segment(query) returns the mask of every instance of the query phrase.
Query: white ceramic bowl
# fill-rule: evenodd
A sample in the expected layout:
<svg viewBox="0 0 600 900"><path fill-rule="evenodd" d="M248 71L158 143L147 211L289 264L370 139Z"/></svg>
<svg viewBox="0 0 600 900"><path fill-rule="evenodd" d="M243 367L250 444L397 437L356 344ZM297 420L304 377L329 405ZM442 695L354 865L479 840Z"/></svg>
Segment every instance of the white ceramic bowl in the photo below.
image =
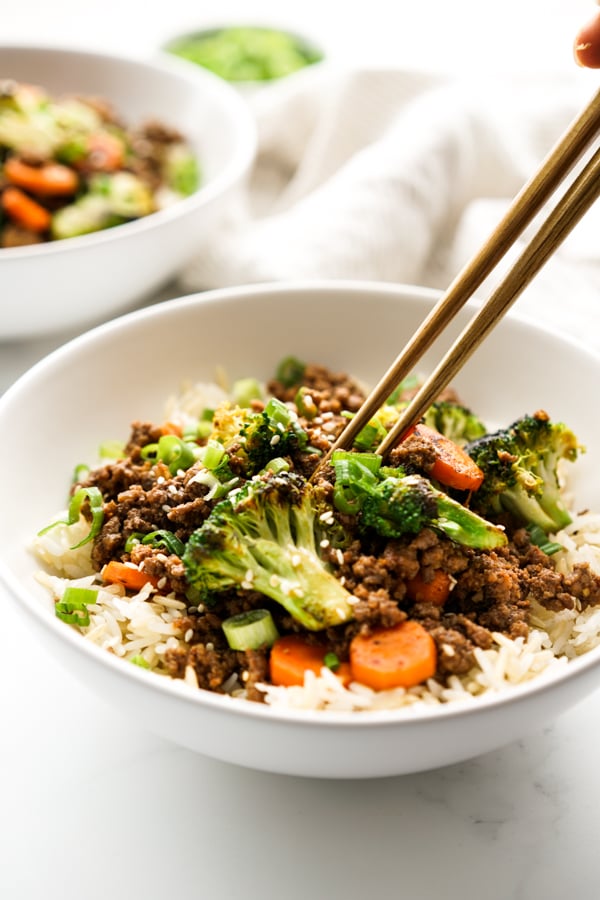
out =
<svg viewBox="0 0 600 900"><path fill-rule="evenodd" d="M50 355L21 378L0 401L0 492L3 513L0 523L0 574L35 638L76 677L145 728L212 757L263 770L307 776L354 778L402 774L453 763L496 748L543 726L600 683L600 649L578 659L547 680L531 682L502 695L477 699L466 708L448 705L415 715L409 710L364 713L286 712L197 690L141 670L93 646L54 616L50 599L32 578L39 565L26 550L32 536L62 508L74 463L94 460L99 441L128 435L130 420L161 416L165 398L178 389L182 378L212 380L217 366L225 366L232 379L251 374L266 379L286 353L348 371L372 383L382 373L430 308L436 294L419 288L353 283L232 288L157 305L100 326ZM508 423L523 412L543 407L569 423L589 449L577 464L576 494L581 503L600 510L600 421L588 411L600 373L600 359L564 338L512 317L502 322L454 381L465 401L491 422ZM440 343L422 362L426 373L440 355Z"/></svg>
<svg viewBox="0 0 600 900"><path fill-rule="evenodd" d="M28 247L0 249L1 340L29 337L91 326L146 299L167 283L195 252L244 179L254 158L256 146L255 125L246 105L235 90L216 76L172 58L151 61L54 47L0 46L0 77L39 83L52 94L71 93L92 94L108 99L127 124L133 125L155 118L180 130L195 148L203 171L203 184L193 195L145 218L90 235Z"/></svg>

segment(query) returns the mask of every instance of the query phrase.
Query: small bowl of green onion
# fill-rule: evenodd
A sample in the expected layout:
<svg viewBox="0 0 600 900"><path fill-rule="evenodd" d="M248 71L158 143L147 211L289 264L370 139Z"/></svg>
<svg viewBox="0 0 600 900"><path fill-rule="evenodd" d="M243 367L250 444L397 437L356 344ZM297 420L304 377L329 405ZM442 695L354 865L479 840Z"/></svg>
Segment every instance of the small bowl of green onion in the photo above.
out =
<svg viewBox="0 0 600 900"><path fill-rule="evenodd" d="M163 51L209 70L220 77L238 87L254 87L282 79L323 61L325 55L323 49L310 39L285 29L254 25L231 25L194 31L174 37L162 46Z"/></svg>

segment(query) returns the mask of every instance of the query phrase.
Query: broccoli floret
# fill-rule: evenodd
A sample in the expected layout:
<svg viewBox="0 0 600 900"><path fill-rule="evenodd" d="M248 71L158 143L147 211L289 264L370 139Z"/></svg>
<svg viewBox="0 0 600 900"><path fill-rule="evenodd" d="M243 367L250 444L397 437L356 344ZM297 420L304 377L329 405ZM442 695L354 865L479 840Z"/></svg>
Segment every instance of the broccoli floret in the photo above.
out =
<svg viewBox="0 0 600 900"><path fill-rule="evenodd" d="M483 422L470 410L461 404L449 401L435 401L425 413L424 423L452 440L461 446L467 443L478 439L486 434L487 429Z"/></svg>
<svg viewBox="0 0 600 900"><path fill-rule="evenodd" d="M210 440L220 442L228 454L235 456L235 472L248 479L261 471L270 460L289 456L300 450L308 450L308 436L299 423L297 415L291 408L276 398L271 398L261 412L254 412L247 408L225 404L216 409L213 419Z"/></svg>
<svg viewBox="0 0 600 900"><path fill-rule="evenodd" d="M496 515L507 511L519 522L538 525L547 533L554 532L570 523L571 517L562 500L557 466L561 459L573 461L582 449L572 431L565 424L551 422L546 412L540 410L532 415L523 416L506 429L501 429L467 445L466 451L485 474L481 488L472 496L472 506L484 515Z"/></svg>
<svg viewBox="0 0 600 900"><path fill-rule="evenodd" d="M183 556L188 581L203 602L214 605L217 593L233 587L258 591L279 603L306 629L319 630L349 621L353 616L352 597L327 568L317 549L323 534L321 514L326 508L317 489L296 473L282 472L248 481L240 491L217 504L203 525L191 536Z"/></svg>
<svg viewBox="0 0 600 900"><path fill-rule="evenodd" d="M405 475L402 470L381 466L381 458L373 454L351 453L336 451L331 459L337 476L333 502L341 512L355 515L361 529L372 529L383 537L399 537L405 534L416 534L426 526L442 533L455 542L479 549L489 549L506 544L507 539L503 530L489 522L436 488L425 478L419 475Z"/></svg>

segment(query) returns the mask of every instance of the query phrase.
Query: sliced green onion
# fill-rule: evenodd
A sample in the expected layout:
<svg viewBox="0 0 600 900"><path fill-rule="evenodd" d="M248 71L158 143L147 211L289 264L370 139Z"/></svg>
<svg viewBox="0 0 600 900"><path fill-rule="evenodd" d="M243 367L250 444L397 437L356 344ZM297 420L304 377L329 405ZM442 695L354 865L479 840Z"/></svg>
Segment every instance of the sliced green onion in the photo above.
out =
<svg viewBox="0 0 600 900"><path fill-rule="evenodd" d="M81 627L84 627L90 624L90 618L87 610L87 606L96 602L97 597L97 593L94 589L74 587L70 586L65 589L62 596L62 600L55 604L55 613L58 618L69 624L75 624Z"/></svg>
<svg viewBox="0 0 600 900"><path fill-rule="evenodd" d="M272 646L279 635L271 614L268 610L260 609L237 614L223 621L222 627L230 648L236 650L248 650Z"/></svg>
<svg viewBox="0 0 600 900"><path fill-rule="evenodd" d="M150 664L144 658L141 654L137 654L129 660L132 664L136 665L141 668L146 669L150 669Z"/></svg>
<svg viewBox="0 0 600 900"><path fill-rule="evenodd" d="M359 431L354 440L354 446L360 451L370 451L377 447L386 436L388 431L376 415ZM350 419L354 418L354 414L347 412L341 414L346 418Z"/></svg>
<svg viewBox="0 0 600 900"><path fill-rule="evenodd" d="M225 454L225 449L222 443L216 440L209 440L203 449L201 457L203 465L210 471L214 471L222 461Z"/></svg>
<svg viewBox="0 0 600 900"><path fill-rule="evenodd" d="M99 448L99 454L100 458L119 459L124 458L125 444L121 441L114 440L112 441L108 441L102 442Z"/></svg>
<svg viewBox="0 0 600 900"><path fill-rule="evenodd" d="M101 529L104 518L103 499L101 492L96 486L79 488L72 497L67 512L67 519L54 522L39 531L38 537L60 524L73 525L78 521L82 505L88 499L92 522L88 535L69 549L74 550L94 539Z"/></svg>
<svg viewBox="0 0 600 900"><path fill-rule="evenodd" d="M176 475L178 471L188 469L196 461L199 448L195 445L185 441L177 435L167 434L160 437L158 443L149 444L142 448L141 453L142 458L154 462L161 461L168 466L171 475Z"/></svg>
<svg viewBox="0 0 600 900"><path fill-rule="evenodd" d="M290 425L293 419L292 413L289 407L277 398L271 398L266 405L264 411L270 421L276 425L280 425L286 428Z"/></svg>
<svg viewBox="0 0 600 900"><path fill-rule="evenodd" d="M145 533L139 532L133 532L127 539L124 546L124 551L129 554L133 548L137 545L141 543Z"/></svg>
<svg viewBox="0 0 600 900"><path fill-rule="evenodd" d="M77 464L73 472L72 481L73 485L84 480L90 471L90 467L86 464Z"/></svg>
<svg viewBox="0 0 600 900"><path fill-rule="evenodd" d="M257 379L253 378L245 378L235 381L232 388L232 398L235 403L242 408L250 408L252 400L261 399L263 395L262 387Z"/></svg>
<svg viewBox="0 0 600 900"><path fill-rule="evenodd" d="M338 656L333 652L327 652L324 657L323 662L324 666L334 671L338 669L341 664Z"/></svg>
<svg viewBox="0 0 600 900"><path fill-rule="evenodd" d="M167 530L156 530L147 534L142 538L141 543L145 545L150 545L154 547L165 547L169 552L181 557L185 549L184 543L171 532Z"/></svg>
<svg viewBox="0 0 600 900"><path fill-rule="evenodd" d="M525 527L530 536L531 542L549 556L564 549L563 545L549 540L545 531L537 524L532 523Z"/></svg>
<svg viewBox="0 0 600 900"><path fill-rule="evenodd" d="M273 472L271 473L277 474L281 472L286 472L290 470L290 463L286 459L281 457L277 457L268 461L264 467L263 471Z"/></svg>
<svg viewBox="0 0 600 900"><path fill-rule="evenodd" d="M318 408L314 402L310 389L305 386L302 386L297 393L294 401L300 415L304 416L306 419L311 420L315 418L318 412Z"/></svg>
<svg viewBox="0 0 600 900"><path fill-rule="evenodd" d="M419 386L419 377L415 374L411 374L402 381L400 383L389 396L386 401L386 404L395 405L400 399L403 393L407 390L411 390Z"/></svg>
<svg viewBox="0 0 600 900"><path fill-rule="evenodd" d="M356 515L360 509L360 501L357 495L362 492L355 489L365 485L370 486L377 481L377 473L381 466L381 457L376 454L364 453L353 453L345 451L334 451L332 459L336 477L334 492L334 505L343 514Z"/></svg>
<svg viewBox="0 0 600 900"><path fill-rule="evenodd" d="M161 529L149 533L133 532L126 540L124 547L125 553L130 553L135 546L140 544L147 545L157 548L164 547L171 553L181 556L185 548L183 542L178 539L173 533L167 530Z"/></svg>
<svg viewBox="0 0 600 900"><path fill-rule="evenodd" d="M291 387L300 382L304 375L306 368L306 364L292 356L288 356L281 361L276 370L276 379L285 387Z"/></svg>
<svg viewBox="0 0 600 900"><path fill-rule="evenodd" d="M374 474L378 473L381 467L382 462L382 458L379 454L365 452L357 453L349 451L335 450L332 456L332 464L348 461L353 465L356 463L366 468Z"/></svg>

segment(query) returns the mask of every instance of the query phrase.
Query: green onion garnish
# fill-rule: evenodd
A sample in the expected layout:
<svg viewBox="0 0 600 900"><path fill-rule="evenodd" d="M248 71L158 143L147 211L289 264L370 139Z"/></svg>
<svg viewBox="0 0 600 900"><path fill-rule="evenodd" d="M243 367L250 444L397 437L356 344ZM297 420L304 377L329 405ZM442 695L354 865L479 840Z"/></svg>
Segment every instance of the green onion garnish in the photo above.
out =
<svg viewBox="0 0 600 900"><path fill-rule="evenodd" d="M178 471L188 469L196 461L199 448L195 445L185 441L176 435L169 434L160 436L158 443L149 444L142 448L141 453L142 458L155 462L161 461L168 466L171 475L176 475Z"/></svg>
<svg viewBox="0 0 600 900"><path fill-rule="evenodd" d="M562 544L549 540L544 530L537 524L531 523L525 527L530 536L531 542L549 556L564 549Z"/></svg>
<svg viewBox="0 0 600 900"><path fill-rule="evenodd" d="M299 388L294 401L300 415L304 416L306 419L311 420L317 416L318 409L312 398L311 390L305 386Z"/></svg>
<svg viewBox="0 0 600 900"><path fill-rule="evenodd" d="M173 533L167 530L161 529L146 534L139 532L133 532L126 540L124 547L125 553L130 553L133 548L139 544L148 545L157 548L164 547L171 553L181 556L185 548L183 542L178 539Z"/></svg>
<svg viewBox="0 0 600 900"><path fill-rule="evenodd" d="M125 446L122 441L112 440L114 441L106 441L102 443L99 448L99 454L100 458L116 459L120 459L124 457Z"/></svg>
<svg viewBox="0 0 600 900"><path fill-rule="evenodd" d="M145 545L150 545L154 547L165 547L171 553L181 557L184 552L185 547L182 541L178 538L170 531L161 529L147 534L142 538L141 543Z"/></svg>
<svg viewBox="0 0 600 900"><path fill-rule="evenodd" d="M232 399L239 407L246 408L250 407L253 400L262 398L263 394L261 386L258 380L254 378L245 378L237 380L233 385L232 390Z"/></svg>
<svg viewBox="0 0 600 900"><path fill-rule="evenodd" d="M149 669L150 665L144 658L141 654L137 654L129 660L132 664L136 665L141 668L145 669Z"/></svg>
<svg viewBox="0 0 600 900"><path fill-rule="evenodd" d="M290 463L284 458L280 457L276 457L268 461L265 465L263 471L273 472L271 473L277 474L281 472L286 472L290 470Z"/></svg>
<svg viewBox="0 0 600 900"><path fill-rule="evenodd" d="M268 610L260 609L237 614L223 621L222 627L230 648L236 650L248 650L272 646L279 635L271 614Z"/></svg>
<svg viewBox="0 0 600 900"><path fill-rule="evenodd" d="M38 537L60 524L73 525L78 521L81 508L84 502L88 499L92 522L91 527L87 536L69 549L74 550L94 539L101 529L104 518L103 499L101 492L96 486L79 488L71 498L67 512L67 519L54 522L39 531Z"/></svg>
<svg viewBox="0 0 600 900"><path fill-rule="evenodd" d="M329 652L325 654L323 661L324 666L334 671L338 669L341 663L338 656L333 652Z"/></svg>
<svg viewBox="0 0 600 900"><path fill-rule="evenodd" d="M66 623L73 624L84 627L90 624L90 618L87 610L87 606L96 602L97 596L97 592L92 589L69 586L64 590L61 601L55 603L55 612L56 616Z"/></svg>

